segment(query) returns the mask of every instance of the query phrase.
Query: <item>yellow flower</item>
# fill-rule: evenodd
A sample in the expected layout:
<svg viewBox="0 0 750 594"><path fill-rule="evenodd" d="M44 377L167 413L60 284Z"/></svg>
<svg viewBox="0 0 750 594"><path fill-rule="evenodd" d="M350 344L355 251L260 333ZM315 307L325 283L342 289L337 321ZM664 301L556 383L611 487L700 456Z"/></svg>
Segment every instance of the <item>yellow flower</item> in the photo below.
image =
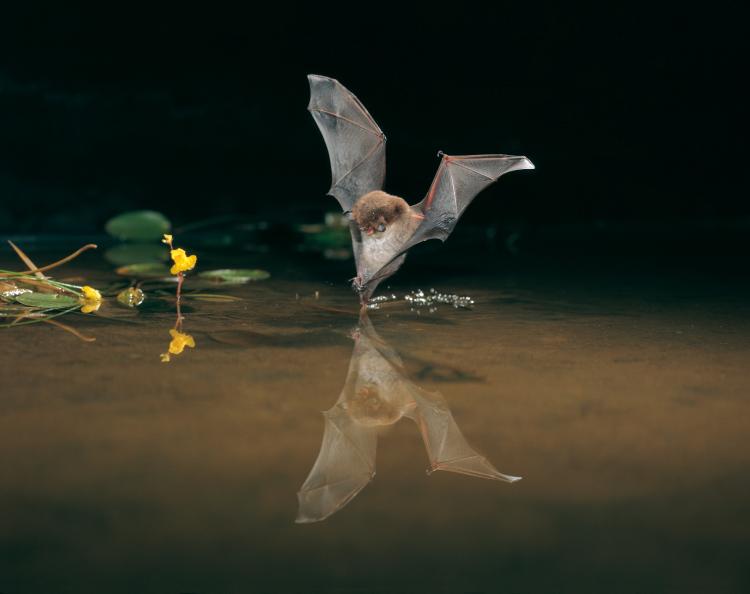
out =
<svg viewBox="0 0 750 594"><path fill-rule="evenodd" d="M186 346L192 348L196 347L194 339L191 335L177 331L176 329L169 330L172 340L169 345L169 353L174 354L181 354Z"/></svg>
<svg viewBox="0 0 750 594"><path fill-rule="evenodd" d="M81 310L82 313L89 313L97 311L101 305L102 299L101 295L99 291L89 286L83 286L81 289L83 294L81 301L82 305Z"/></svg>
<svg viewBox="0 0 750 594"><path fill-rule="evenodd" d="M175 275L193 269L197 261L197 256L195 255L187 256L185 250L181 248L171 250L171 256L175 264L170 268L170 274Z"/></svg>
<svg viewBox="0 0 750 594"><path fill-rule="evenodd" d="M170 354L168 353L162 353L161 355L160 353L161 362L170 362Z"/></svg>
<svg viewBox="0 0 750 594"><path fill-rule="evenodd" d="M162 241L162 242L171 246L172 245L173 237L171 234L164 234Z"/></svg>

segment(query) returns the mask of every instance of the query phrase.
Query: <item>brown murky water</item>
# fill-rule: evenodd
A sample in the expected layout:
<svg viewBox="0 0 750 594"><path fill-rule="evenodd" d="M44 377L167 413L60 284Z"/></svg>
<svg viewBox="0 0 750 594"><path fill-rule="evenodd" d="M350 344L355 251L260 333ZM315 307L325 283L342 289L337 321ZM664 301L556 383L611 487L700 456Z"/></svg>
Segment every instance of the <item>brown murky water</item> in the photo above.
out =
<svg viewBox="0 0 750 594"><path fill-rule="evenodd" d="M242 299L224 303L187 300L184 330L195 337L196 347L162 364L174 318L168 303L133 314L105 303L100 316L73 315L65 321L97 341L85 343L59 329L37 324L0 333L0 592L237 592L258 591L423 592L738 592L749 587L750 450L747 445L750 405L750 312L745 281L720 284L701 276L666 281L661 274L605 275L553 265L523 273L447 275L440 286L428 270L423 286L472 295L477 305L471 310L412 311L404 302L386 304L360 323L354 298L344 285L318 281L307 261L255 259L248 264L271 269L272 279L223 291ZM376 477L368 484L344 443L321 463L332 477L352 481L362 490L343 506L326 500L304 516L333 514L322 522L299 524L297 494L319 455L325 424L322 412L335 406L347 385L377 408L352 421L377 442ZM440 455L425 444L445 436L451 418L470 448L501 473L524 477L515 484L449 472L425 473ZM86 255L59 275L104 284L113 277L96 255ZM427 427L411 395L442 393L443 426ZM338 270L322 264L322 278L341 278ZM415 288L403 272L396 292Z"/></svg>

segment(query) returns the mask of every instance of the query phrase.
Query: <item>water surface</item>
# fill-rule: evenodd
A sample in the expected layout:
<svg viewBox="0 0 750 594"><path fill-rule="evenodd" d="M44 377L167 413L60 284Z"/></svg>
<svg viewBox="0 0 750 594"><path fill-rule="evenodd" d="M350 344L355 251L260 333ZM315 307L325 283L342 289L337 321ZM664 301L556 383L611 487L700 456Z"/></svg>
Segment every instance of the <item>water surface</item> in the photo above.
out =
<svg viewBox="0 0 750 594"><path fill-rule="evenodd" d="M273 272L270 280L222 291L241 299L229 302L186 301L185 331L194 336L197 346L162 364L174 317L169 301L133 313L105 303L100 316L75 314L64 321L97 341L84 342L56 328L40 324L0 332L0 592L224 592L237 591L472 592L734 592L748 587L749 452L747 445L749 403L750 323L746 281L739 276L615 268L572 260L494 267L462 265L460 255L438 275L429 255L417 256L393 282L391 293L433 287L474 297L473 310L412 311L402 300L368 313L379 339L402 360L404 380L428 392L439 392L466 441L502 473L524 477L514 484L447 472L425 473L431 464L418 426L406 417L378 432L376 475L350 502L321 522L297 524L297 493L317 458L323 436L324 412L335 405L345 386L359 322L356 300L343 282L348 264L317 262L311 257L247 256L213 253L202 264L261 266ZM115 277L98 255L88 254L57 275L102 287ZM34 256L41 263L58 253Z"/></svg>

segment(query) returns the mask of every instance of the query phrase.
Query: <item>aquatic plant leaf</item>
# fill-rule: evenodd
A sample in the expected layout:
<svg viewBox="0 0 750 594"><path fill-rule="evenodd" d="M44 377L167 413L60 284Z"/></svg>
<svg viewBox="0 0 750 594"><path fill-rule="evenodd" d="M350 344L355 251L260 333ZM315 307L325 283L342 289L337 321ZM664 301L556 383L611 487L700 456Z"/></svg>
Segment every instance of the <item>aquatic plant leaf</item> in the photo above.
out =
<svg viewBox="0 0 750 594"><path fill-rule="evenodd" d="M116 273L123 276L130 276L140 278L158 278L171 276L169 269L166 265L153 262L146 262L144 263L138 263L122 266L116 269Z"/></svg>
<svg viewBox="0 0 750 594"><path fill-rule="evenodd" d="M32 292L21 294L15 297L15 300L25 306L36 307L48 309L59 308L68 308L76 306L80 301L76 298L71 296L54 293L45 293Z"/></svg>
<svg viewBox="0 0 750 594"><path fill-rule="evenodd" d="M156 211L143 210L124 213L109 220L105 226L107 233L121 240L128 241L142 241L159 240L171 229L171 222L162 214Z"/></svg>
<svg viewBox="0 0 750 594"><path fill-rule="evenodd" d="M152 243L125 243L114 246L106 251L104 254L105 259L112 264L119 266L124 266L134 262L142 263L153 262L163 262L169 259L169 251L165 249L163 245Z"/></svg>
<svg viewBox="0 0 750 594"><path fill-rule="evenodd" d="M268 279L271 275L267 271L259 269L220 269L216 270L204 271L197 275L201 278L228 283L245 283L251 281L255 281Z"/></svg>

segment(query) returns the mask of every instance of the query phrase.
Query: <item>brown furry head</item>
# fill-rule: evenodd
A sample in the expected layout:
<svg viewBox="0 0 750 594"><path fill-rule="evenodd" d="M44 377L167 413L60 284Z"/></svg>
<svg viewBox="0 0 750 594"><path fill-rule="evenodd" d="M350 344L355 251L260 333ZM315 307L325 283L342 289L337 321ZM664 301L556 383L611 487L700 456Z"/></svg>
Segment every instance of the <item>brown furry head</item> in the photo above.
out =
<svg viewBox="0 0 750 594"><path fill-rule="evenodd" d="M374 233L384 232L393 222L409 211L409 204L400 197L388 194L382 191L373 191L364 195L355 203L351 213L354 220L362 231L370 235Z"/></svg>

